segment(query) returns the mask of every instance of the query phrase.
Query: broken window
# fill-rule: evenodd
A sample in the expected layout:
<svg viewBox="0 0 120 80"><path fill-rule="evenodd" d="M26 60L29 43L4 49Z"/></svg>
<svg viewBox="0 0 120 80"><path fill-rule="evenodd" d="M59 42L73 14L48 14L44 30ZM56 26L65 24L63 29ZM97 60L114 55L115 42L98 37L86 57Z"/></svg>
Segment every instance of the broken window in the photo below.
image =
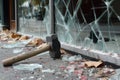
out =
<svg viewBox="0 0 120 80"><path fill-rule="evenodd" d="M56 32L60 41L71 45L80 46L85 47L83 48L98 50L105 52L114 53L120 53L120 26L119 28L120 24L120 1L118 0L73 0L55 0L54 5L55 3L55 12L56 24Z"/></svg>
<svg viewBox="0 0 120 80"><path fill-rule="evenodd" d="M87 49L91 49L98 50L105 52L114 53L119 53L120 45L119 40L120 42L120 30L119 26L120 22L120 5L119 7L120 1L118 0L74 0L54 0L55 10L55 26L56 32L60 41L68 44L77 46L81 46ZM33 2L31 3L31 7L27 7L25 6L30 6L30 4L28 5L26 4L30 3L29 0L18 0L18 19L19 31L22 32L29 34L36 35L44 38L47 37L45 36L50 34L50 17L48 3L50 1L46 0L45 1L39 0L38 2ZM38 0L34 0L32 1L36 1ZM44 6L44 8L41 7ZM37 12L39 11L40 13ZM32 11L32 15L31 13Z"/></svg>

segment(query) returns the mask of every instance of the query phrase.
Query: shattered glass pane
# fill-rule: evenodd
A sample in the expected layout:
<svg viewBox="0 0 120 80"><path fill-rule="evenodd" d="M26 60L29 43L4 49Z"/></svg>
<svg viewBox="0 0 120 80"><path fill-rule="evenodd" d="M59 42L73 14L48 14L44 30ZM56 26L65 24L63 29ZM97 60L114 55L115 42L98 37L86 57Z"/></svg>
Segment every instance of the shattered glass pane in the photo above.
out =
<svg viewBox="0 0 120 80"><path fill-rule="evenodd" d="M17 0L17 8L18 12L17 10L18 20L18 27L19 25L18 31L23 33L32 35L39 36L42 38L45 38L46 36L46 35L50 34L50 28L49 24L50 26L50 22L49 7L48 9L49 4L49 0L43 0L45 1L41 0Z"/></svg>
<svg viewBox="0 0 120 80"><path fill-rule="evenodd" d="M115 53L120 53L120 27L119 29L120 21L120 0L73 0L54 0L55 8L56 24L55 22L56 28L56 32L60 41L68 44L77 46L81 46L88 49L92 49L99 50L104 52Z"/></svg>
<svg viewBox="0 0 120 80"><path fill-rule="evenodd" d="M24 70L33 71L38 68L42 68L43 66L39 64L35 63L31 64L21 64L13 66L14 69L19 70Z"/></svg>

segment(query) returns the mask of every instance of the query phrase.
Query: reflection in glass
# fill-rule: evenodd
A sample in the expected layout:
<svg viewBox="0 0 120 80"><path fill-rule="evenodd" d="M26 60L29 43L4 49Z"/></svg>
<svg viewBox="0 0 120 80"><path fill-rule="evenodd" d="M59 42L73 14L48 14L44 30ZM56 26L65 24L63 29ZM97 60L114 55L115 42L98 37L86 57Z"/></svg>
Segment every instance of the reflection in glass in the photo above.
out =
<svg viewBox="0 0 120 80"><path fill-rule="evenodd" d="M49 4L48 0L17 0L18 2L17 1L18 5L18 19L19 31L25 33L33 35L43 37L41 38L45 38L47 34L48 36L49 32L49 26L48 28L49 22L49 11L48 4Z"/></svg>

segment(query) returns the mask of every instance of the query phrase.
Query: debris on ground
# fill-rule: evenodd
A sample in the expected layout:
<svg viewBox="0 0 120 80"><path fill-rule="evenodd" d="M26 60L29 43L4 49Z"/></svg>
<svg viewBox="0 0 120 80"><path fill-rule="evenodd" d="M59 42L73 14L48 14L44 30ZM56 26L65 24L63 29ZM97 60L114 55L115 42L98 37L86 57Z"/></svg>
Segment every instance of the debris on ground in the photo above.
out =
<svg viewBox="0 0 120 80"><path fill-rule="evenodd" d="M36 38L32 40L26 45L29 46L38 46L42 44L43 43L45 42L43 40L39 38Z"/></svg>
<svg viewBox="0 0 120 80"><path fill-rule="evenodd" d="M27 36L24 36L24 35L20 37L19 40L27 40L31 37Z"/></svg>
<svg viewBox="0 0 120 80"><path fill-rule="evenodd" d="M23 64L15 65L12 67L16 70L24 70L33 71L38 68L40 69L44 67L40 64L35 63L33 64Z"/></svg>
<svg viewBox="0 0 120 80"><path fill-rule="evenodd" d="M68 52L61 48L60 50L61 54L68 54Z"/></svg>
<svg viewBox="0 0 120 80"><path fill-rule="evenodd" d="M115 70L111 68L107 67L105 67L105 64L104 66L102 61L92 61L88 60L90 61L85 60L81 60L84 59L80 57L82 56L77 56L78 57L80 58L76 58L76 56L77 55L73 56L64 55L62 59L63 61L67 61L68 63L68 65L66 66L62 66L60 67L62 71L70 75L71 74L72 74L71 77L74 73L75 76L76 74L78 78L79 77L80 80L88 80L89 77L92 77L96 79L94 80L98 79L105 80L109 80L106 78L112 77L110 76L115 74Z"/></svg>
<svg viewBox="0 0 120 80"><path fill-rule="evenodd" d="M96 68L102 64L104 62L100 61L86 61L85 64L87 67L96 67Z"/></svg>
<svg viewBox="0 0 120 80"><path fill-rule="evenodd" d="M20 39L20 38L22 35L12 32L11 31L8 35L9 38L17 40Z"/></svg>
<svg viewBox="0 0 120 80"><path fill-rule="evenodd" d="M57 62L57 60L52 62L51 59L48 58L49 55L45 55L49 53L47 52L43 53L38 55L39 57L38 63L33 62L32 64L33 59L29 61L29 59L26 64L21 64L23 63L13 65L12 68L16 75L17 71L18 73L19 74L23 76L18 76L17 74L17 79L15 80L120 80L120 69L114 69L114 67L108 66L102 61L101 60L95 61L87 59L86 59L80 55L73 55L63 49L61 49L62 56L61 60ZM2 45L0 45L1 48L5 48L12 49L12 53L16 54L20 53L24 53L25 51L29 51L35 48L39 49L40 48L42 43L44 43L44 41L43 40L39 38L35 38L24 35L19 34L12 32L8 30L2 30L4 31L0 31L0 41L3 42ZM35 60L37 62L36 57ZM8 71L7 69L6 73ZM21 74L19 73L22 72ZM27 78L26 76L27 74ZM29 72L26 72L27 71ZM53 77L50 77L51 76Z"/></svg>
<svg viewBox="0 0 120 80"><path fill-rule="evenodd" d="M22 80L29 80L34 79L34 76L29 76L31 77L26 77L19 79Z"/></svg>
<svg viewBox="0 0 120 80"><path fill-rule="evenodd" d="M120 69L117 69L115 70L116 74L112 75L111 75L109 80L120 80Z"/></svg>
<svg viewBox="0 0 120 80"><path fill-rule="evenodd" d="M82 57L79 55L75 55L70 57L69 55L64 55L62 58L63 61L68 61L69 62L82 60Z"/></svg>
<svg viewBox="0 0 120 80"><path fill-rule="evenodd" d="M13 53L19 53L23 52L24 48L29 47L35 47L39 46L43 43L45 42L41 39L39 38L34 38L30 36L24 35L19 34L8 30L3 30L1 31L0 32L0 41L4 43L3 45L0 45L0 48L12 48L10 49L15 48L13 51Z"/></svg>
<svg viewBox="0 0 120 80"><path fill-rule="evenodd" d="M15 44L16 45L16 43L22 43L23 42L24 44L24 41L30 41L26 43L26 46L38 46L42 44L43 43L45 42L41 39L39 38L32 38L31 40L30 36L23 35L13 32L12 32L8 30L4 30L0 32L0 41L7 41L10 45L10 42L13 46ZM16 47L17 46L15 46L15 47ZM13 48L13 47L12 46L12 48Z"/></svg>
<svg viewBox="0 0 120 80"><path fill-rule="evenodd" d="M17 48L19 49L15 49L14 48L13 53L18 54L18 53L22 53L24 49L22 48Z"/></svg>
<svg viewBox="0 0 120 80"><path fill-rule="evenodd" d="M2 48L24 48L25 46L26 45L21 42L16 42L14 43L7 43L2 46Z"/></svg>
<svg viewBox="0 0 120 80"><path fill-rule="evenodd" d="M49 69L45 69L41 71L43 72L41 73L54 73L55 71L56 70Z"/></svg>

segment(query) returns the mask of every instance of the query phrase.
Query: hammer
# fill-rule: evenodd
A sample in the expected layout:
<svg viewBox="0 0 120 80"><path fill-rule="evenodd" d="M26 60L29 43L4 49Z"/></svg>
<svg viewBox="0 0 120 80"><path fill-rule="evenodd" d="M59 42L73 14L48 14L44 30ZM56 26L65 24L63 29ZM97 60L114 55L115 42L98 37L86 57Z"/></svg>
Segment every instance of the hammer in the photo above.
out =
<svg viewBox="0 0 120 80"><path fill-rule="evenodd" d="M16 56L14 56L10 58L8 58L2 61L3 65L6 66L10 66L15 63L26 59L39 54L46 51L49 51L49 53L52 59L53 57L54 60L57 59L61 58L61 54L60 49L61 45L60 47L60 43L56 35L55 34L51 34L53 35L46 37L46 39L47 43L43 43L40 48L41 49L37 49L33 51L32 51L22 54L20 54Z"/></svg>

